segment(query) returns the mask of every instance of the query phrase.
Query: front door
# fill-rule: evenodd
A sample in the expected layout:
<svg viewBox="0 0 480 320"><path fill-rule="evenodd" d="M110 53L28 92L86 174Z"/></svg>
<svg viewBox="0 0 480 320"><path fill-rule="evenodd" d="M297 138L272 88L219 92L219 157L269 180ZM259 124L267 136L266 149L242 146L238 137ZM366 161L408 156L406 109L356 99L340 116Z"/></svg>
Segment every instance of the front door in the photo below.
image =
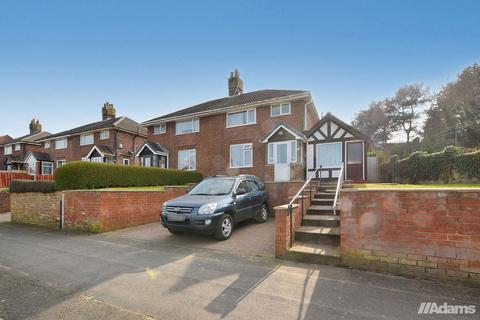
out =
<svg viewBox="0 0 480 320"><path fill-rule="evenodd" d="M290 181L290 166L288 154L288 150L289 142L281 143L277 143L276 148L276 161L274 171L275 177L275 181Z"/></svg>
<svg viewBox="0 0 480 320"><path fill-rule="evenodd" d="M346 155L347 159L346 164L346 180L360 181L364 180L364 162L363 145L363 141L355 141L351 142L346 142Z"/></svg>

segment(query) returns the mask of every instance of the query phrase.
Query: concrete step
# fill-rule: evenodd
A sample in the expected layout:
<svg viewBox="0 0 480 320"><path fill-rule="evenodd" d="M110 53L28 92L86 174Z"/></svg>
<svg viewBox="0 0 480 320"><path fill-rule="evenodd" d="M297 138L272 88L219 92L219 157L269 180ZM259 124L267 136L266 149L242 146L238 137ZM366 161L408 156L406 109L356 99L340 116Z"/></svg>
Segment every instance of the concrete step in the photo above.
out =
<svg viewBox="0 0 480 320"><path fill-rule="evenodd" d="M334 198L326 198L322 199L312 199L311 201L311 205L321 205L332 206L334 201Z"/></svg>
<svg viewBox="0 0 480 320"><path fill-rule="evenodd" d="M308 226L300 226L295 233L295 240L306 242L327 244L332 245L339 245L340 241L340 236L339 227L329 228L330 227Z"/></svg>
<svg viewBox="0 0 480 320"><path fill-rule="evenodd" d="M312 215L333 215L333 205L311 205L307 210L307 214ZM337 216L338 214L338 209L337 211Z"/></svg>
<svg viewBox="0 0 480 320"><path fill-rule="evenodd" d="M287 252L286 258L290 260L307 263L311 263L333 265L340 265L340 253L339 246L298 241L295 241L292 246Z"/></svg>
<svg viewBox="0 0 480 320"><path fill-rule="evenodd" d="M335 193L323 192L318 192L314 194L313 198L315 199L319 199L332 198L332 200L335 196Z"/></svg>
<svg viewBox="0 0 480 320"><path fill-rule="evenodd" d="M340 226L340 218L339 216L327 215L305 215L302 221L302 225L305 226L317 226L329 228L335 228Z"/></svg>

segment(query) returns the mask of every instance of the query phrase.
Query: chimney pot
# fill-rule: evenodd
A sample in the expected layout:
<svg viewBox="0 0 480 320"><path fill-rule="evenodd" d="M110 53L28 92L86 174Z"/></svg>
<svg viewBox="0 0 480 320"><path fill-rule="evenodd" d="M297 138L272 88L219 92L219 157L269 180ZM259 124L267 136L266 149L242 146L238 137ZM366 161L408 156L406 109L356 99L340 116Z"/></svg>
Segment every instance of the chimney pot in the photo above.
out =
<svg viewBox="0 0 480 320"><path fill-rule="evenodd" d="M102 108L102 120L106 120L108 119L115 118L116 116L116 109L115 109L113 104L107 101L108 102L105 102Z"/></svg>
<svg viewBox="0 0 480 320"><path fill-rule="evenodd" d="M29 126L30 134L37 133L42 131L42 126L38 119L33 118Z"/></svg>
<svg viewBox="0 0 480 320"><path fill-rule="evenodd" d="M231 96L243 94L243 82L240 77L240 75L238 69L235 69L234 72L230 72L230 77L228 80L229 97L230 96Z"/></svg>

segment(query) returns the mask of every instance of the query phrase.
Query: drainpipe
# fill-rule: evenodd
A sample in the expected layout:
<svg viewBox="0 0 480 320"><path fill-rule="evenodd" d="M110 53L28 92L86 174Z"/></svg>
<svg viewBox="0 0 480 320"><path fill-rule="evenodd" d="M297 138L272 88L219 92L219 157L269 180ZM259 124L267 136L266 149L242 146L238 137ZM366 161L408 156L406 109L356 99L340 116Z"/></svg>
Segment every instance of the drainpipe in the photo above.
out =
<svg viewBox="0 0 480 320"><path fill-rule="evenodd" d="M60 214L60 229L63 230L64 228L64 208L65 210L64 203L65 203L64 192L61 193Z"/></svg>

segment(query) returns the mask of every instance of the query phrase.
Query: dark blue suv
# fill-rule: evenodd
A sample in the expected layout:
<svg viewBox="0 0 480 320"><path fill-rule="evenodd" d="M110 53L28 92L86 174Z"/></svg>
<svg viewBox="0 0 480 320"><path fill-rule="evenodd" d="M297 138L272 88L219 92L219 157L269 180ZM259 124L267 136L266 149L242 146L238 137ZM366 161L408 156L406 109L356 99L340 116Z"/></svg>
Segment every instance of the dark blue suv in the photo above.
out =
<svg viewBox="0 0 480 320"><path fill-rule="evenodd" d="M248 219L254 219L260 223L266 222L268 214L267 195L263 182L254 175L241 175L239 176L216 176L205 179L185 195L168 201L163 205L160 218L162 225L168 229L172 234L188 231L214 235L218 240L226 240L231 236L235 223Z"/></svg>

